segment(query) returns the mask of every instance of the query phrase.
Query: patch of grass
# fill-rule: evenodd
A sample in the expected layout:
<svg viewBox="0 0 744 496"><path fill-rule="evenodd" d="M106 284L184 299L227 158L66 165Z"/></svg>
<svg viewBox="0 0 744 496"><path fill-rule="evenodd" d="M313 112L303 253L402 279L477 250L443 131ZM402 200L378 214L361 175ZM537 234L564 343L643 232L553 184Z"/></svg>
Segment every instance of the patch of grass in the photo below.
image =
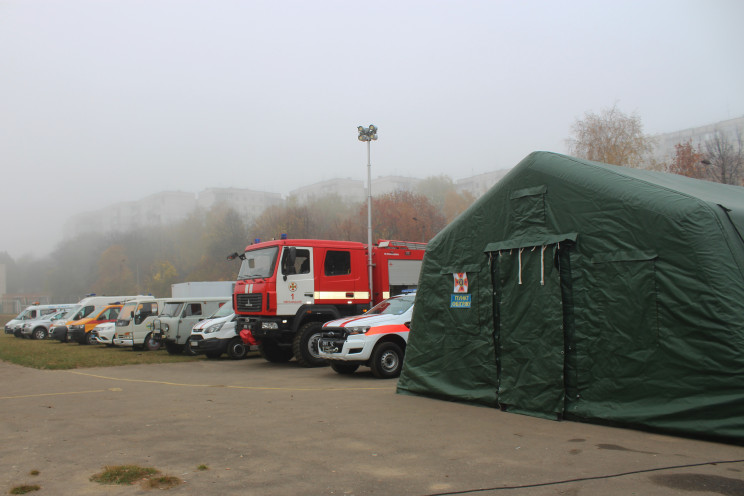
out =
<svg viewBox="0 0 744 496"><path fill-rule="evenodd" d="M34 340L17 338L12 335L2 333L0 337L0 360L28 367L40 369L67 369L114 366L134 364L168 363L204 360L204 356L169 355L166 350L152 351L134 351L130 348L122 348L118 347L108 348L102 345L80 345L76 343L62 343L56 340Z"/></svg>
<svg viewBox="0 0 744 496"><path fill-rule="evenodd" d="M209 469L208 465L202 464L197 467L197 470L204 471Z"/></svg>
<svg viewBox="0 0 744 496"><path fill-rule="evenodd" d="M182 480L176 477L167 475L160 476L156 476L149 479L144 483L144 487L155 489L168 489L176 486L181 484Z"/></svg>
<svg viewBox="0 0 744 496"><path fill-rule="evenodd" d="M148 478L159 473L157 469L146 467L141 467L133 465L122 465L120 466L106 466L103 471L90 477L91 481L103 484L131 484Z"/></svg>
<svg viewBox="0 0 744 496"><path fill-rule="evenodd" d="M30 492L37 491L41 489L39 485L27 485L22 485L16 486L11 489L9 493L14 495L25 494Z"/></svg>
<svg viewBox="0 0 744 496"><path fill-rule="evenodd" d="M31 470L29 474L33 476L38 476L40 472L38 471L40 470Z"/></svg>

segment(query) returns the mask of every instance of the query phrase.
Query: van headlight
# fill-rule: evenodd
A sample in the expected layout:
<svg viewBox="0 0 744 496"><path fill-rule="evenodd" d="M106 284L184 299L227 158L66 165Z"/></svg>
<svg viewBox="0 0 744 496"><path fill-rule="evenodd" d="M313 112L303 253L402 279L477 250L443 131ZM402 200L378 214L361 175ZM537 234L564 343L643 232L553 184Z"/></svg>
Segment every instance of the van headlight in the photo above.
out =
<svg viewBox="0 0 744 496"><path fill-rule="evenodd" d="M208 327L203 331L205 334L218 332L222 327L224 324L224 322L220 322L212 325Z"/></svg>
<svg viewBox="0 0 744 496"><path fill-rule="evenodd" d="M355 326L353 327L347 327L346 329L350 335L359 334L363 334L367 332L370 328L370 326Z"/></svg>

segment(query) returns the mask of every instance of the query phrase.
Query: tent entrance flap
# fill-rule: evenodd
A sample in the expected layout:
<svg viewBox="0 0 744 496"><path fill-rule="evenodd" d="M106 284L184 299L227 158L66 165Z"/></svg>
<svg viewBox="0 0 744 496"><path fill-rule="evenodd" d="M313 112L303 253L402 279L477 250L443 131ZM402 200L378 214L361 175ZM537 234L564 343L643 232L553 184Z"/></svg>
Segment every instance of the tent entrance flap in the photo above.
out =
<svg viewBox="0 0 744 496"><path fill-rule="evenodd" d="M564 411L565 395L564 375L565 361L564 354L565 344L560 272L558 265L558 243L528 248L502 249L493 254L493 274L494 292L497 298L495 313L498 371L498 402L509 411L551 418L560 417Z"/></svg>

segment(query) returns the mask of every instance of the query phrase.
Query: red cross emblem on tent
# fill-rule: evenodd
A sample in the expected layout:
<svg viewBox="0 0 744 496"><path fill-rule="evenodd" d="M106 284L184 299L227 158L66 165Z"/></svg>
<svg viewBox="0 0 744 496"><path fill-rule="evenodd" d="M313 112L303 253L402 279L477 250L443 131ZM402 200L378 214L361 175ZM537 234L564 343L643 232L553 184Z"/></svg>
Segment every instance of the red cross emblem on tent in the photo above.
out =
<svg viewBox="0 0 744 496"><path fill-rule="evenodd" d="M454 279L454 293L468 293L468 282L466 273L453 273Z"/></svg>

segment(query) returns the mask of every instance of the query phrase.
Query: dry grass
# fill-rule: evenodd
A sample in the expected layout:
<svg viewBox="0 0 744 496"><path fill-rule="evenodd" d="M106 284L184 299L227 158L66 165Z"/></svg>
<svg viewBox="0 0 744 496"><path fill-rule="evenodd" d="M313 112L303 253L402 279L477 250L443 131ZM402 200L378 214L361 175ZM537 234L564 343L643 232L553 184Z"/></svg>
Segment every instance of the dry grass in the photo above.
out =
<svg viewBox="0 0 744 496"><path fill-rule="evenodd" d="M176 477L168 475L161 475L159 470L149 467L142 467L134 465L123 465L119 466L106 466L103 471L90 477L90 481L111 485L131 485L140 482L144 488L155 489L168 489L180 485L183 481Z"/></svg>
<svg viewBox="0 0 744 496"><path fill-rule="evenodd" d="M26 494L30 492L37 491L41 489L39 485L29 485L23 484L25 485L14 486L8 493L14 495Z"/></svg>
<svg viewBox="0 0 744 496"><path fill-rule="evenodd" d="M168 489L179 485L184 481L174 476L166 475L150 477L143 485L148 488L157 489Z"/></svg>
<svg viewBox="0 0 744 496"><path fill-rule="evenodd" d="M106 466L103 471L96 474L90 477L91 481L103 484L118 485L133 484L149 478L159 473L157 469L146 467L141 467L134 465L122 465L120 466Z"/></svg>
<svg viewBox="0 0 744 496"><path fill-rule="evenodd" d="M118 347L108 348L102 345L80 345L76 343L64 343L54 340L34 340L17 338L11 335L2 333L0 337L0 360L28 367L40 369L67 369L155 363L168 363L203 360L204 356L169 355L165 350L153 351L134 351L130 348L122 348Z"/></svg>

